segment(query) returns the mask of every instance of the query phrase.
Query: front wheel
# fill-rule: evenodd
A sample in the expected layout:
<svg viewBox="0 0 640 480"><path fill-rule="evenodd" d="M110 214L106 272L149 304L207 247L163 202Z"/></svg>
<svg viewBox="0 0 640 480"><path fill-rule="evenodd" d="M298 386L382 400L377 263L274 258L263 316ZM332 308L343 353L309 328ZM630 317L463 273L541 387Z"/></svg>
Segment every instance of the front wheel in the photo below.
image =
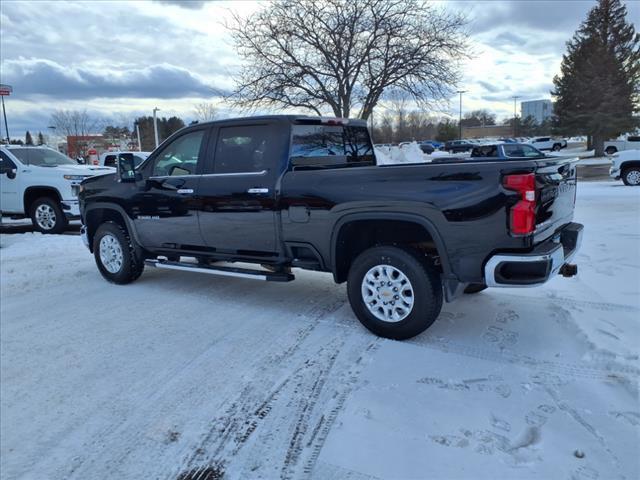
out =
<svg viewBox="0 0 640 480"><path fill-rule="evenodd" d="M68 222L66 217L58 201L49 197L40 197L31 206L31 219L34 226L38 231L47 234L57 234L61 233L66 229Z"/></svg>
<svg viewBox="0 0 640 480"><path fill-rule="evenodd" d="M427 263L425 258L412 249L389 246L372 247L360 254L353 262L348 275L348 296L352 309L361 323L368 329L379 336L399 340L411 338L423 332L437 319L442 306L442 286L439 272Z"/></svg>
<svg viewBox="0 0 640 480"><path fill-rule="evenodd" d="M624 184L628 186L636 186L640 185L640 167L632 167L624 170L621 176Z"/></svg>
<svg viewBox="0 0 640 480"><path fill-rule="evenodd" d="M114 222L106 222L99 226L94 237L93 244L94 257L98 268L103 277L110 282L118 284L126 284L135 280L141 275L144 268L144 264L143 260L138 258L136 254L135 249L127 231L121 226Z"/></svg>
<svg viewBox="0 0 640 480"><path fill-rule="evenodd" d="M562 148L560 144L554 144L552 148L552 150L556 152L561 150L561 148Z"/></svg>

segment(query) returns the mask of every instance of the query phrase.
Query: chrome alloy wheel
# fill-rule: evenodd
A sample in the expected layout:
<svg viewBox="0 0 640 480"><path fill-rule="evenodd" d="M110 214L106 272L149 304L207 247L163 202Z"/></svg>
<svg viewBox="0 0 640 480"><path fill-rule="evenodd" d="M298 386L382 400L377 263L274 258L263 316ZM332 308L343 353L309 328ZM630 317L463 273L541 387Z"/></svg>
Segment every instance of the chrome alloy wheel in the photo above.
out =
<svg viewBox="0 0 640 480"><path fill-rule="evenodd" d="M627 173L626 174L626 178L627 182L631 185L639 185L640 183L640 171L636 170L632 170Z"/></svg>
<svg viewBox="0 0 640 480"><path fill-rule="evenodd" d="M398 268L388 265L377 265L370 269L364 276L361 288L362 298L369 311L378 319L387 322L398 322L403 320L411 313L414 303L414 292L411 283L406 275Z"/></svg>
<svg viewBox="0 0 640 480"><path fill-rule="evenodd" d="M123 263L123 252L120 243L116 237L110 234L106 234L100 239L99 248L99 252L101 263L109 273L116 274L121 270Z"/></svg>
<svg viewBox="0 0 640 480"><path fill-rule="evenodd" d="M50 205L43 203L36 208L35 215L36 222L41 229L46 230L50 230L54 228L56 224L57 217L54 209Z"/></svg>

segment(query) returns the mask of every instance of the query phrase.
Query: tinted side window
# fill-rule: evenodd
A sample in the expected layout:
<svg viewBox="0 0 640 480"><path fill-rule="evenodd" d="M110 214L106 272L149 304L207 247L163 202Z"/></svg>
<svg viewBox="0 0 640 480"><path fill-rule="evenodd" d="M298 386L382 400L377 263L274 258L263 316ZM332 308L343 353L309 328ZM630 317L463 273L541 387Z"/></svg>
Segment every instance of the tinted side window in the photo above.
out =
<svg viewBox="0 0 640 480"><path fill-rule="evenodd" d="M172 176L195 175L197 167L201 145L205 132L204 130L198 130L183 135L174 140L164 148L155 158L152 176Z"/></svg>
<svg viewBox="0 0 640 480"><path fill-rule="evenodd" d="M494 158L498 156L497 146L493 145L486 146L482 146L473 148L472 152L471 157L485 157Z"/></svg>
<svg viewBox="0 0 640 480"><path fill-rule="evenodd" d="M105 158L104 166L116 167L116 155L107 155Z"/></svg>
<svg viewBox="0 0 640 480"><path fill-rule="evenodd" d="M219 129L218 138L216 144L214 173L243 173L260 172L268 169L268 159L266 154L271 144L270 138L271 128L267 125L255 125L251 126L245 126L223 127Z"/></svg>
<svg viewBox="0 0 640 480"><path fill-rule="evenodd" d="M310 161L310 164L342 164L367 162L374 164L375 160L369 135L366 127L313 125L294 125L290 156L317 159L317 161Z"/></svg>
<svg viewBox="0 0 640 480"><path fill-rule="evenodd" d="M640 142L640 136L628 136L627 140L630 142Z"/></svg>

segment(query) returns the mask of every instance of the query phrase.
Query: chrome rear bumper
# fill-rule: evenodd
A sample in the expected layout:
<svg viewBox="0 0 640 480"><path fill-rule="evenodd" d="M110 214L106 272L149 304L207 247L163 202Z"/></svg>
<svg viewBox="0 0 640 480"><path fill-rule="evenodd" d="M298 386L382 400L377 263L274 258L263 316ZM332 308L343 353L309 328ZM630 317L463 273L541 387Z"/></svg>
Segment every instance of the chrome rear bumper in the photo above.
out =
<svg viewBox="0 0 640 480"><path fill-rule="evenodd" d="M581 246L583 230L583 225L576 223L570 223L554 234L552 238L535 247L533 251L525 254L517 253L504 253L491 256L484 266L485 284L490 287L528 287L543 284L555 275L559 273L563 266L571 261Z"/></svg>

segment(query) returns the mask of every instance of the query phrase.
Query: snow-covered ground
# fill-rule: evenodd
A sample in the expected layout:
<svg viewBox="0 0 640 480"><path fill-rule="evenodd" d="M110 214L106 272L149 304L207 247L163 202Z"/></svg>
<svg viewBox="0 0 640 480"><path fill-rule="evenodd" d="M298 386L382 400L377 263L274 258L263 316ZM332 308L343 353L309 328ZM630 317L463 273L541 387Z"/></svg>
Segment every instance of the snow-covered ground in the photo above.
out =
<svg viewBox="0 0 640 480"><path fill-rule="evenodd" d="M5 480L17 478L78 479L197 478L252 478L371 479L375 478L506 479L637 479L640 475L640 413L638 391L640 328L640 188L625 187L619 182L592 182L579 184L576 218L586 229L577 279L556 278L540 289L493 289L446 304L439 319L426 333L410 341L397 342L376 338L361 327L346 304L345 285L334 285L329 275L299 271L295 283L281 284L149 270L134 284L119 287L103 281L78 236L6 235L0 237L1 390L0 395L0 477Z"/></svg>

